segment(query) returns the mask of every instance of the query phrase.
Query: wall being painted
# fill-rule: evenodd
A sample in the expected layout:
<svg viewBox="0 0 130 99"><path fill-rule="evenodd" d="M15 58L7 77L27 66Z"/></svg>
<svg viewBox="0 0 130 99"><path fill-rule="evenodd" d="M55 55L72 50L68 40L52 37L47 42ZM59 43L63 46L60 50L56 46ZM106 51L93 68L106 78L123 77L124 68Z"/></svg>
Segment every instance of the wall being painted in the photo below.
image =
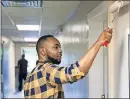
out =
<svg viewBox="0 0 130 99"><path fill-rule="evenodd" d="M118 14L114 23L113 36L111 43L109 44L108 51L108 73L108 92L107 94L109 98L128 98L129 96L129 79L128 74L129 76L128 69L128 37L130 26L129 21L130 23L130 18L129 20L130 14L130 4L128 7L128 5L120 9L120 11ZM103 52L100 51L89 73L89 97L102 97L99 95L102 95L102 92L97 89L103 89L103 86L100 86L103 84L102 81L99 81L103 75L105 75L100 72L99 66L103 68L102 61L100 60L98 58L103 59L102 56ZM108 8L112 3L111 1L105 1L88 14L89 25L90 27L89 42L89 46L91 46L96 39L96 35L97 37L100 35L101 31L100 32L101 24L101 20L99 23L93 19L97 19L95 18L100 17L101 13L105 12L105 8L106 9L106 13ZM95 85L95 81L96 83L98 79L99 82L97 83ZM102 75L102 76L99 76L99 74ZM99 63L100 61L101 61L101 63ZM95 88L96 86L96 90Z"/></svg>
<svg viewBox="0 0 130 99"><path fill-rule="evenodd" d="M114 30L112 42L109 49L109 53L110 71L111 69L110 74L110 96L115 98L128 98L129 96L129 81L128 64L128 37L130 26L130 8L130 4L121 8L113 25L114 25Z"/></svg>

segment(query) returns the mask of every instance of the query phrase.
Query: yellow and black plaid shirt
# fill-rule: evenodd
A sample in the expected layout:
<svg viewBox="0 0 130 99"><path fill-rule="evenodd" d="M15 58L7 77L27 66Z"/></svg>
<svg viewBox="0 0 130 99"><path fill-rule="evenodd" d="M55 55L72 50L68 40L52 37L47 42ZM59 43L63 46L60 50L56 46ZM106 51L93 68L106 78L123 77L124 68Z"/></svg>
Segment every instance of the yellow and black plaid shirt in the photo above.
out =
<svg viewBox="0 0 130 99"><path fill-rule="evenodd" d="M75 82L80 79L84 77L85 75L82 71L81 73L78 67L79 66L78 61L76 63L72 64L68 67L62 67L56 66L49 62L39 63L27 77L25 82L24 85L24 94L25 98L64 98L64 92L62 86L62 84L67 83L71 83Z"/></svg>

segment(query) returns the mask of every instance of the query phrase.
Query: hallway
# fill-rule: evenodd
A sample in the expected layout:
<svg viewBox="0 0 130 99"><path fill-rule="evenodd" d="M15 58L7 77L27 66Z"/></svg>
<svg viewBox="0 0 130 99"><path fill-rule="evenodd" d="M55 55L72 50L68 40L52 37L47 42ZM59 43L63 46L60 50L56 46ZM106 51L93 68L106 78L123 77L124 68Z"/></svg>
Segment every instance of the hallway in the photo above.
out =
<svg viewBox="0 0 130 99"><path fill-rule="evenodd" d="M30 73L36 66L36 62L38 59L36 48L36 44L38 40L41 36L47 35L51 35L58 39L61 45L62 52L62 60L59 66L67 67L74 63L83 57L87 52L95 43L100 35L107 27L111 26L113 29L113 36L111 41L107 47L102 46L99 51L87 75L83 79L76 82L72 84L64 84L63 86L65 98L100 98L105 95L106 98L129 98L129 84L130 50L130 1L123 1L124 6L120 6L121 2L117 1L95 1L63 1L33 0L22 0L18 1L14 0L1 0L1 37L1 74L1 94L2 94L1 98L24 98L24 92L17 92L19 83L19 72L18 62L21 58L22 54L25 54L25 58L28 62L27 73ZM120 9L116 9L120 12L116 13L110 12L111 8L115 3L114 7L120 7ZM111 21L115 18L114 22Z"/></svg>

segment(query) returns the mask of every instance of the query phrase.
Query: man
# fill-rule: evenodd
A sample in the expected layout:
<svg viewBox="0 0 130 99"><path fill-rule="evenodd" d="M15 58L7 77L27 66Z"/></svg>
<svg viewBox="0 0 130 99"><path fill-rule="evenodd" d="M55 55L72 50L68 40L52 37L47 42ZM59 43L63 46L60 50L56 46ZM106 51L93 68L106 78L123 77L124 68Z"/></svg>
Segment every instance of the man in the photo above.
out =
<svg viewBox="0 0 130 99"><path fill-rule="evenodd" d="M62 55L62 52L60 42L54 37L50 35L48 35L40 37L38 41L37 42L36 48L38 55L38 64L28 76L25 82L24 87L24 92L25 98L64 98L64 92L63 94L62 84L69 83L73 83L80 79L82 79L88 72L101 46L103 46L104 42L108 42L110 43L112 36L112 30L108 28L100 35L100 36L96 42L94 44L89 50L84 57L83 57L78 61L72 64L68 67L59 67L54 64L60 64Z"/></svg>
<svg viewBox="0 0 130 99"><path fill-rule="evenodd" d="M18 61L19 73L19 87L18 88L20 92L22 89L22 83L23 79L26 80L27 72L27 68L28 62L25 58L25 54L23 54L21 59Z"/></svg>

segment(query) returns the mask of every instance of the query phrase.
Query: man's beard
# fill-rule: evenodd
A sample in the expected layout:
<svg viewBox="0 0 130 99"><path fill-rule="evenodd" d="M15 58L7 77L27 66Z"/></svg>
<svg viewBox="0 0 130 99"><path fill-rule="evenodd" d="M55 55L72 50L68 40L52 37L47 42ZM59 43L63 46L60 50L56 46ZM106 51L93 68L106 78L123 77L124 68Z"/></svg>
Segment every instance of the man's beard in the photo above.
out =
<svg viewBox="0 0 130 99"><path fill-rule="evenodd" d="M61 62L61 60L59 61L49 56L47 57L48 61L52 62L54 64L60 64Z"/></svg>

